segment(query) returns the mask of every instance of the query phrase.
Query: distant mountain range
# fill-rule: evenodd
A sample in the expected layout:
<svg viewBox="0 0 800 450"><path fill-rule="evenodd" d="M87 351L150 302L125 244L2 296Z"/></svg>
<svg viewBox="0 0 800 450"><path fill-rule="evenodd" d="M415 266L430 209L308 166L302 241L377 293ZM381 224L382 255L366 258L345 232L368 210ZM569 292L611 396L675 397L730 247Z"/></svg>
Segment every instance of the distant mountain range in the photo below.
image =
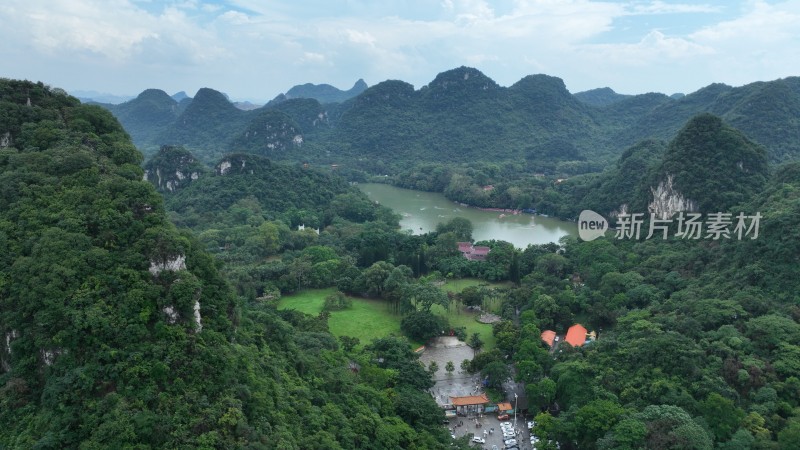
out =
<svg viewBox="0 0 800 450"><path fill-rule="evenodd" d="M638 95L620 95L608 87L571 94L561 79L545 75L529 75L509 87L502 87L475 68L461 67L441 73L430 83L417 90L404 81L388 80L369 87L361 80L346 92L327 85L299 85L260 108L245 111L234 106L221 92L205 88L179 102L162 91L147 90L134 99L119 105L104 105L114 113L145 154L152 154L162 145L184 145L205 162L216 161L222 154L237 151L256 153L275 159L349 164L376 173L392 165L430 161L459 163L473 161L526 161L546 172L569 166L576 172L596 170L616 160L626 148L646 139L671 140L692 116L711 112L767 149L767 158L774 163L798 158L800 149L800 78L794 77L736 87L715 83L688 95L651 93ZM352 98L333 103L337 95L359 92Z"/></svg>

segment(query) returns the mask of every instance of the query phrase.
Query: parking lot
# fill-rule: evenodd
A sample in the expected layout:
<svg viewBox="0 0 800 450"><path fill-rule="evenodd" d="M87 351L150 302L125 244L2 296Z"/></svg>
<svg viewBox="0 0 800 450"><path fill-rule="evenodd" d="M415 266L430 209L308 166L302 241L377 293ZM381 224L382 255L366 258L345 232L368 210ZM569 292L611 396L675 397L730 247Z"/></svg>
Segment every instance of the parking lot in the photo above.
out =
<svg viewBox="0 0 800 450"><path fill-rule="evenodd" d="M449 404L451 396L461 396L474 395L480 391L479 385L480 381L478 375L470 375L461 371L460 364L465 359L471 360L473 356L472 349L465 343L454 337L445 336L433 339L426 347L425 351L420 356L420 361L427 367L431 361L436 361L439 370L433 375L435 386L429 391L440 406ZM449 374L445 371L445 367L448 361L452 361L455 367L454 373Z"/></svg>
<svg viewBox="0 0 800 450"><path fill-rule="evenodd" d="M460 417L450 420L449 429L455 429L454 436L459 437L470 434L484 438L486 442L483 444L472 444L477 448L492 450L494 445L499 450L505 449L503 433L501 427L501 422L494 413L477 418L472 418ZM516 425L513 429L520 450L532 448L530 444L530 435L525 422L522 417L518 416ZM512 416L508 423L514 424ZM476 426L476 422L482 426Z"/></svg>
<svg viewBox="0 0 800 450"><path fill-rule="evenodd" d="M478 375L471 375L460 371L460 363L465 359L472 359L472 349L463 342L454 337L440 337L431 341L420 356L420 360L427 367L431 361L436 361L439 369L433 376L436 385L429 391L439 405L448 405L451 397L476 395L483 392ZM505 448L503 433L496 412L476 417L459 416L450 420L446 426L457 438L469 434L486 439L484 444L473 443L474 447L490 450L494 449L501 450ZM518 414L516 425L512 427L520 450L533 448L530 444L530 435L523 417ZM524 405L524 389L512 382L508 382L503 385L509 396L508 401L514 403L514 392L519 394L519 408ZM444 369L448 361L452 361L457 369L449 375ZM513 414L507 422L514 425Z"/></svg>

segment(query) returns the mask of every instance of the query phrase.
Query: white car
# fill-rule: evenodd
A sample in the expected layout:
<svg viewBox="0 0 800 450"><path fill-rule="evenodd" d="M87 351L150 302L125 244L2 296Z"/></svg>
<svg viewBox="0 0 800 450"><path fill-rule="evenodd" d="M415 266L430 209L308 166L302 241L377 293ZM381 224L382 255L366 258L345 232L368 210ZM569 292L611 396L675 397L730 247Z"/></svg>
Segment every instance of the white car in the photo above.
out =
<svg viewBox="0 0 800 450"><path fill-rule="evenodd" d="M474 443L485 444L485 440L486 439L476 436L472 438L472 442Z"/></svg>
<svg viewBox="0 0 800 450"><path fill-rule="evenodd" d="M508 447L513 446L517 444L517 441L514 439L511 439L504 441L504 444Z"/></svg>
<svg viewBox="0 0 800 450"><path fill-rule="evenodd" d="M513 433L504 433L503 435L503 439L505 440L512 439L513 439L517 436Z"/></svg>
<svg viewBox="0 0 800 450"><path fill-rule="evenodd" d="M528 421L527 424L528 429L532 429L535 425L535 422L533 421Z"/></svg>

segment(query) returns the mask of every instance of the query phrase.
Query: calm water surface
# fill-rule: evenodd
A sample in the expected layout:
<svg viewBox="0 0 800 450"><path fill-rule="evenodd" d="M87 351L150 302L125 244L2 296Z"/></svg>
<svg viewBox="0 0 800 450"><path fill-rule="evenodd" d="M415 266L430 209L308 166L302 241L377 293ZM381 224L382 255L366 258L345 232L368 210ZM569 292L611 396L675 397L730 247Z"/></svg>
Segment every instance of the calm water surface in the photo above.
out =
<svg viewBox="0 0 800 450"><path fill-rule="evenodd" d="M411 231L415 234L420 234L435 230L437 223L446 222L455 217L462 217L471 221L473 226L473 237L475 241L494 239L507 241L519 248L524 248L531 244L541 244L558 241L563 235L577 235L577 224L552 218L526 214L514 215L506 213L503 218L500 212L483 211L475 208L462 206L447 199L441 194L404 189L384 184L368 183L359 185L360 189L372 199L390 208L402 216L400 223L402 229Z"/></svg>

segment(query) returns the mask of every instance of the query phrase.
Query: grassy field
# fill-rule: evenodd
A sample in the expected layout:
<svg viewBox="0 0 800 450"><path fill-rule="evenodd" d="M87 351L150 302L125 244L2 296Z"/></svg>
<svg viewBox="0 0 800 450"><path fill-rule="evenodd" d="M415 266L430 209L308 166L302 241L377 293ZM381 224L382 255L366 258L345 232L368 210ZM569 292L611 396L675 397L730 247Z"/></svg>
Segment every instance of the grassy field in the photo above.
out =
<svg viewBox="0 0 800 450"><path fill-rule="evenodd" d="M490 287L502 287L511 286L511 282L487 282L487 281L475 278L464 278L462 279L454 279L448 280L441 287L443 290L456 293L461 292L465 288L471 286L476 286L482 284L486 284Z"/></svg>
<svg viewBox="0 0 800 450"><path fill-rule="evenodd" d="M394 334L401 335L400 325L401 317L390 312L386 302L379 300L351 297L353 301L351 309L332 312L328 321L330 332L336 336L346 336L357 337L364 344L368 344L374 339ZM293 295L282 297L278 304L278 309L294 309L312 315L318 315L322 310L325 297L336 291L333 287L326 289L308 289Z"/></svg>
<svg viewBox="0 0 800 450"><path fill-rule="evenodd" d="M452 328L463 326L466 328L468 337L477 332L484 343L483 350L488 350L494 348L496 344L496 340L492 332L492 325L477 322L478 314L465 312L458 312L453 309L448 313L440 305L434 305L431 310L435 313L446 316Z"/></svg>
<svg viewBox="0 0 800 450"><path fill-rule="evenodd" d="M337 336L345 335L359 338L362 344L366 344L377 338L393 334L402 335L400 328L401 316L392 313L385 301L355 297L351 297L353 303L349 310L332 312L328 322L331 333ZM432 312L447 317L452 327L465 326L468 336L478 332L484 343L484 350L494 348L495 342L491 325L483 324L476 321L476 314L452 310L448 312L438 305L434 305ZM291 295L282 297L278 304L278 309L294 309L314 316L321 312L325 297L336 291L333 287L326 289L310 289ZM481 284L483 280L473 279L449 280L442 288L452 292L459 292L466 287ZM490 283L490 286L499 286L503 283ZM415 346L421 345L417 342L411 343Z"/></svg>

